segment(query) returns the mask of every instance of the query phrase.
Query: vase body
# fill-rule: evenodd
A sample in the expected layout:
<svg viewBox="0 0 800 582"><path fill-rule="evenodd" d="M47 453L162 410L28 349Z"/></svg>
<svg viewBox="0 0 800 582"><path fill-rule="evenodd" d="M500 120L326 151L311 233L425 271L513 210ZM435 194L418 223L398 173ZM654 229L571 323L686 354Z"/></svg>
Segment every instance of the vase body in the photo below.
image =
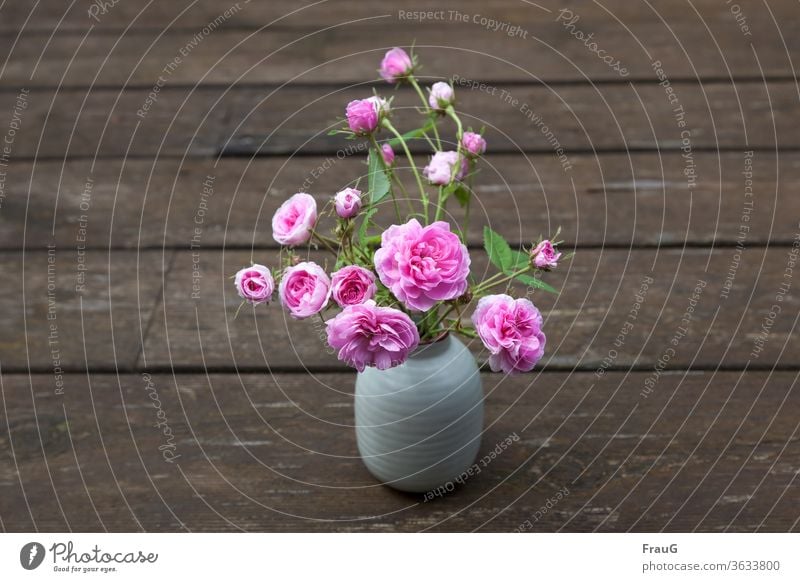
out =
<svg viewBox="0 0 800 582"><path fill-rule="evenodd" d="M368 368L357 376L355 394L355 417L358 448L365 465L378 480L396 489L413 492L430 491L458 477L474 463L479 449L483 423L483 393L480 375L475 359L463 343L451 334L439 341L421 346L415 350L404 364L384 371Z"/></svg>

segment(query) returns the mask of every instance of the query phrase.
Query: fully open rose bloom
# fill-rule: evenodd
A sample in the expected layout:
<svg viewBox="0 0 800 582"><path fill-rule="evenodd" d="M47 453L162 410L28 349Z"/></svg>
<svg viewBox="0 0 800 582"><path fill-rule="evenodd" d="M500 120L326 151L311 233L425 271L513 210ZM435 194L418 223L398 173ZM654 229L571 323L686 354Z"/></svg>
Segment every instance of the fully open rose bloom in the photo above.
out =
<svg viewBox="0 0 800 582"><path fill-rule="evenodd" d="M442 111L454 102L454 90L450 84L443 82L437 82L430 88L429 101L430 107L436 110Z"/></svg>
<svg viewBox="0 0 800 582"><path fill-rule="evenodd" d="M470 261L467 249L451 231L448 223L439 221L423 228L415 218L402 225L392 225L382 233L381 246L375 253L374 263L381 282L389 288L398 300L412 310L427 311L438 301L454 299L462 295L467 290Z"/></svg>
<svg viewBox="0 0 800 582"><path fill-rule="evenodd" d="M295 319L303 319L314 315L324 309L328 302L331 290L331 281L322 268L313 262L301 262L295 266L289 267L284 271L279 288L279 294L281 303Z"/></svg>
<svg viewBox="0 0 800 582"><path fill-rule="evenodd" d="M363 304L348 306L334 318L326 321L328 344L338 351L338 359L362 372L368 366L374 366L381 371L401 364L406 361L410 352L417 347L420 338L416 326L407 314L391 307L378 307L375 302L370 300Z"/></svg>
<svg viewBox="0 0 800 582"><path fill-rule="evenodd" d="M475 157L482 155L486 149L486 140L479 134L467 131L463 134L461 143L464 150L469 155Z"/></svg>
<svg viewBox="0 0 800 582"><path fill-rule="evenodd" d="M413 71L413 62L410 56L401 48L395 47L388 51L385 55L381 63L379 71L382 78L390 83L394 83L405 77Z"/></svg>
<svg viewBox="0 0 800 582"><path fill-rule="evenodd" d="M240 297L245 300L254 305L270 301L274 290L274 281L272 275L267 267L258 264L254 264L250 267L242 269L237 272L234 279L236 288Z"/></svg>
<svg viewBox="0 0 800 582"><path fill-rule="evenodd" d="M351 218L358 214L362 204L360 191L353 188L347 188L335 194L334 204L337 215L343 218Z"/></svg>
<svg viewBox="0 0 800 582"><path fill-rule="evenodd" d="M482 342L491 353L489 363L492 371L502 371L507 374L516 374L530 371L543 355L546 339L542 329L542 317L539 311L529 300L524 298L516 299L504 294L482 297L472 317L472 321Z"/></svg>
<svg viewBox="0 0 800 582"><path fill-rule="evenodd" d="M355 265L349 265L333 273L331 277L332 285L332 296L335 302L341 307L363 303L373 298L376 292L375 276L372 272L362 267Z"/></svg>
<svg viewBox="0 0 800 582"><path fill-rule="evenodd" d="M297 193L283 203L275 213L272 220L273 239L281 245L294 246L306 243L312 237L311 232L315 225L317 218L317 207L316 202L312 196L306 193Z"/></svg>
<svg viewBox="0 0 800 582"><path fill-rule="evenodd" d="M556 267L561 256L561 253L556 251L551 241L547 240L542 240L535 248L531 250L531 256L536 267L545 270Z"/></svg>
<svg viewBox="0 0 800 582"><path fill-rule="evenodd" d="M436 152L432 157L428 165L423 169L423 173L430 183L436 185L446 185L451 182L453 167L459 160L459 154L455 151L447 151L443 152ZM468 170L468 163L466 159L462 157L460 167L456 173L455 179L459 181L463 179Z"/></svg>

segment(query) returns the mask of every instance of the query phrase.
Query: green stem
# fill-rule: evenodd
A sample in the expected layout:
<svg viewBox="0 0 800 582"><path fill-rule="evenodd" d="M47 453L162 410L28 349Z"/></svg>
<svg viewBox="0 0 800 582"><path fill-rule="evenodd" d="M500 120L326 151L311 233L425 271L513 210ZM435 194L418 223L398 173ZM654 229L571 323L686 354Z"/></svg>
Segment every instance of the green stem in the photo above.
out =
<svg viewBox="0 0 800 582"><path fill-rule="evenodd" d="M416 167L412 156L405 141L388 119L384 119L382 123L385 127L399 139L405 154L408 160L420 191L422 198L426 223L428 222L428 206L429 202L427 194L423 185L421 177Z"/></svg>
<svg viewBox="0 0 800 582"><path fill-rule="evenodd" d="M495 286L508 282L512 281L517 275L523 274L531 270L531 266L526 266L525 268L508 275L497 281L489 283L492 278L484 282L473 290L473 294L481 293Z"/></svg>
<svg viewBox="0 0 800 582"><path fill-rule="evenodd" d="M441 149L441 142L437 127L437 125L434 117L435 113L431 110L430 106L422 90L413 75L409 75L408 80L414 88L422 102L426 112L431 118L433 122L432 127L437 145L435 149L439 152Z"/></svg>
<svg viewBox="0 0 800 582"><path fill-rule="evenodd" d="M448 197L448 192L440 185L438 192L438 198L437 207L434 219L434 222L439 221L447 199Z"/></svg>
<svg viewBox="0 0 800 582"><path fill-rule="evenodd" d="M338 256L339 251L330 246L329 241L339 246L338 241L334 241L318 233L314 230L311 230L312 236L322 243L329 251Z"/></svg>
<svg viewBox="0 0 800 582"><path fill-rule="evenodd" d="M391 171L391 178L395 181L402 192L409 208L410 213L414 214L414 208L410 196L402 182L395 172Z"/></svg>
<svg viewBox="0 0 800 582"><path fill-rule="evenodd" d="M373 134L370 134L369 139L374 149L374 153L380 161L381 165L386 172L390 170L383 157L381 148L378 143ZM398 222L402 221L398 203L395 196L394 190L392 189L390 183L390 193ZM370 192L370 202L372 202L372 192Z"/></svg>

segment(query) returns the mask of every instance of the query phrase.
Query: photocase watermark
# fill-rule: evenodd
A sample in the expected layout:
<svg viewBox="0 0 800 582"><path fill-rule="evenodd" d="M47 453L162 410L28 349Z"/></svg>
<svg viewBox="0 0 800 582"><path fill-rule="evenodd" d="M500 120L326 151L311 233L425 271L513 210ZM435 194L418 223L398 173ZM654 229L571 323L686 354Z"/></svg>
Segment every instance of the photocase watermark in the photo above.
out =
<svg viewBox="0 0 800 582"><path fill-rule="evenodd" d="M519 441L520 437L515 432L497 443L494 448L455 478L452 480L424 494L424 502L428 502L436 497L442 497L448 493L454 491L457 484L462 485L470 478L478 474L513 444Z"/></svg>
<svg viewBox="0 0 800 582"><path fill-rule="evenodd" d="M22 87L16 97L16 100L12 109L11 115L0 149L0 209L2 209L6 194L6 187L7 173L6 168L8 168L17 134L22 125L23 114L29 106L29 89Z"/></svg>
<svg viewBox="0 0 800 582"><path fill-rule="evenodd" d="M533 515L530 519L527 519L518 526L514 531L514 533L520 533L532 530L535 523L541 519L557 505L562 500L567 497L570 493L567 487L565 486L560 489L543 504Z"/></svg>
<svg viewBox="0 0 800 582"><path fill-rule="evenodd" d="M734 283L741 261L745 248L745 244L750 228L749 223L754 207L753 176L752 167L754 151L744 151L744 167L742 174L744 177L744 198L738 231L736 238L736 245L720 293L720 298L727 300Z"/></svg>
<svg viewBox="0 0 800 582"><path fill-rule="evenodd" d="M786 265L783 272L781 281L774 296L773 303L763 320L759 331L755 336L753 340L753 346L750 355L750 359L757 359L765 348L775 321L782 310L782 305L786 296L790 291L792 287L794 270L797 266L800 255L800 230L795 235L791 247L787 254ZM800 222L797 227L800 228Z"/></svg>
<svg viewBox="0 0 800 582"><path fill-rule="evenodd" d="M614 347L610 348L598 367L595 372L596 378L601 378L617 359L619 354L618 350L623 348L626 342L628 335L633 329L642 307L645 301L648 291L654 280L651 276L646 275L642 280L638 289L634 295L634 301L629 310L625 321L621 327L613 342Z"/></svg>
<svg viewBox="0 0 800 582"><path fill-rule="evenodd" d="M201 295L201 288L202 274L200 256L201 243L205 220L209 207L209 200L214 196L214 184L216 177L210 174L205 177L201 187L200 196L193 219L194 226L190 240L190 246L192 262L192 284L190 296L192 300L199 300Z"/></svg>
<svg viewBox="0 0 800 582"><path fill-rule="evenodd" d="M680 145L681 155L684 162L684 166L683 173L687 181L687 188L690 190L697 186L697 175L691 140L691 132L687 125L685 111L679 97L665 71L660 60L655 60L651 64L659 82L659 85L663 88L669 104L672 108L673 117L677 127L680 131Z"/></svg>
<svg viewBox="0 0 800 582"><path fill-rule="evenodd" d="M308 175L300 187L299 192L307 192L315 182L326 172L335 166L340 161L354 154L365 152L368 148L368 142L364 141L349 144L344 148L337 150L334 157L329 156L310 171Z"/></svg>
<svg viewBox="0 0 800 582"><path fill-rule="evenodd" d="M620 60L607 53L607 51L599 46L598 42L594 38L594 32L586 33L575 26L580 19L580 16L576 14L570 9L566 8L562 8L556 17L555 21L560 23L573 37L582 42L587 49L594 54L610 68L622 77L629 77L629 72L626 67L622 66Z"/></svg>
<svg viewBox="0 0 800 582"><path fill-rule="evenodd" d="M752 35L746 16L742 10L741 6L732 0L725 0L725 3L728 7L731 14L734 18L740 30L744 36L751 37Z"/></svg>
<svg viewBox="0 0 800 582"><path fill-rule="evenodd" d="M121 0L94 0L87 10L88 16L99 23L100 21L100 16L107 14L114 6L118 4Z"/></svg>
<svg viewBox="0 0 800 582"><path fill-rule="evenodd" d="M164 439L164 443L159 445L158 449L166 462L172 463L182 455L176 453L177 448L175 442L175 437L171 427L168 422L167 416L164 410L154 383L152 377L147 373L142 373L142 379L144 382L145 391L152 402L156 412L157 421L154 427L159 429Z"/></svg>
<svg viewBox="0 0 800 582"><path fill-rule="evenodd" d="M61 363L60 336L58 327L57 300L56 291L57 287L56 280L56 243L47 243L47 273L46 277L47 305L47 312L46 319L48 323L48 334L47 339L50 358L54 379L54 394L59 395L64 395L64 373Z"/></svg>
<svg viewBox="0 0 800 582"><path fill-rule="evenodd" d="M562 170L566 173L572 171L572 165L559 139L541 116L527 102L519 100L509 90L489 85L484 83L454 75L452 80L454 86L466 87L470 90L477 90L497 98L504 104L508 105L517 110L532 124L536 127L549 145L562 166Z"/></svg>
<svg viewBox="0 0 800 582"><path fill-rule="evenodd" d="M80 196L79 207L81 213L78 220L78 229L76 235L76 278L75 291L80 294L85 291L86 279L86 275L88 270L87 259L87 250L86 252L88 233L88 213L91 207L92 189L93 191L94 181L92 177L88 176L85 182L84 188Z"/></svg>
<svg viewBox="0 0 800 582"><path fill-rule="evenodd" d="M518 25L506 21L500 20L477 13L467 13L456 10L398 10L397 15L398 20L420 22L443 22L470 23L495 33L501 33L511 38L528 39L529 31Z"/></svg>
<svg viewBox="0 0 800 582"><path fill-rule="evenodd" d="M331 355L335 355L336 350L328 344L327 329L326 323L321 316L318 318L311 318L309 319L314 332L325 347L326 354Z"/></svg>
<svg viewBox="0 0 800 582"><path fill-rule="evenodd" d="M643 388L640 393L641 397L648 398L653 392L656 385L660 379L661 374L669 363L677 354L676 350L682 340L688 334L695 311L703 291L707 285L706 281L702 279L698 279L689 297L687 306L675 331L669 342L669 346L662 352L649 376L645 379Z"/></svg>
<svg viewBox="0 0 800 582"><path fill-rule="evenodd" d="M185 59L209 36L225 22L241 10L243 4L248 4L251 0L235 3L207 24L194 35L162 69L161 72L136 113L140 119L145 119L149 112L158 101L160 92L166 84L170 76L174 74L180 67Z"/></svg>

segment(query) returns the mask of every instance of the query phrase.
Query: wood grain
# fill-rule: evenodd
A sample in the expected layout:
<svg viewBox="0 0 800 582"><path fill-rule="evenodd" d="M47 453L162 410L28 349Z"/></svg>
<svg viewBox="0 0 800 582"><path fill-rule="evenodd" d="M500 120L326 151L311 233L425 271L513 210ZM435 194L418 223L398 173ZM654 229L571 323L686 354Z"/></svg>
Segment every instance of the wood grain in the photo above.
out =
<svg viewBox="0 0 800 582"><path fill-rule="evenodd" d="M22 129L14 144L14 157L134 156L213 155L222 152L233 155L333 154L355 145L339 136L327 136L327 130L340 124L335 118L343 113L346 102L370 93L370 89L314 89L290 87L271 93L258 88L230 88L172 89L167 86L160 90L143 119L137 114L148 100L148 90L63 90L31 89ZM681 83L673 85L685 113L682 129L662 87L650 84L546 87L530 86L498 86L495 97L480 91L460 90L458 108L465 125L479 128L485 124L493 152L546 152L558 157L555 145L567 152L563 167L570 165L568 153L578 151L681 150L683 133L692 152L706 148L795 148L800 142L790 123L775 124L776 119L795 119L800 112L795 84L780 82L764 84L747 82L734 85ZM417 127L416 103L408 91L399 89L395 102L395 122L401 130ZM0 110L12 110L16 93L0 93ZM501 101L502 90L520 102L515 106ZM429 152L429 146L421 141L414 149ZM444 125L445 142L454 128Z"/></svg>
<svg viewBox="0 0 800 582"><path fill-rule="evenodd" d="M759 152L746 160L745 153L697 154L698 184L689 191L683 171L685 164L680 154L645 153L571 156L574 166L567 180L558 161L546 154L523 156L492 155L483 160L474 183L475 195L469 238L473 246L481 246L483 224L488 224L519 245L540 234L552 233L560 225L566 245L608 245L612 246L730 244L741 238L746 246L791 242L797 229L800 201L793 193L800 189L800 154ZM164 245L189 249L197 227L202 248L275 247L269 222L278 205L293 193L305 189L316 195L321 209L336 190L363 177L366 169L359 153L342 160L334 157L187 159L162 158L157 160L115 159L95 163L90 159L36 162L14 162L9 169L0 216L0 247L38 249L55 240L59 247L75 247L81 219L85 217L87 245L93 248L159 248ZM749 208L744 174L748 160L752 162L753 206ZM464 216L456 204L449 205L453 220L461 222ZM411 192L415 187L407 169L399 171ZM390 208L376 217L389 220ZM213 193L203 192L204 183L210 184Z"/></svg>
<svg viewBox="0 0 800 582"><path fill-rule="evenodd" d="M757 357L749 357L784 279L790 248L752 248L742 253L731 280L729 270L736 257L736 249L691 249L656 250L582 250L567 264L548 275L547 281L563 292L557 297L539 291L532 296L544 316L549 345L542 363L545 369L556 368L595 370L604 366L653 370L661 358L669 369L730 367L740 369L751 359L750 366L796 365L798 297L793 288L784 297L782 309L768 321L768 338ZM270 369L277 371L339 368L335 355L324 352L325 329L317 318L295 322L277 305L242 309L237 319L233 318L240 301L228 277L252 262L275 266L281 263L272 251L200 251L177 251L174 266L167 279L164 296L143 352L148 365L157 369L198 370ZM473 274L478 279L495 272L487 267L483 252L472 252ZM631 320L630 311L649 276L644 303ZM198 299L192 300L194 282L199 283ZM732 285L727 298L722 297L723 285ZM693 309L687 325L681 323L688 309ZM470 345L483 360L477 341ZM525 288L516 291L524 296Z"/></svg>
<svg viewBox="0 0 800 582"><path fill-rule="evenodd" d="M580 19L569 26L570 17L555 10L544 19L519 18L493 9L454 9L468 18L466 24L444 12L442 22L422 23L398 18L399 10L381 10L365 4L357 21L329 13L327 23L279 24L258 29L230 30L226 23L252 9L252 2L218 27L212 24L228 7L220 4L214 16L187 29L164 21L147 30L137 29L110 34L61 33L43 45L39 30L0 39L0 44L10 55L3 74L8 82L35 85L85 86L88 81L101 86L152 86L161 75L171 84L310 83L345 84L379 80L376 68L389 47L413 44L423 66L419 74L425 81L454 75L491 82L624 82L632 80L656 80L653 63L659 61L673 79L780 78L800 55L800 44L787 27L774 20L757 2L741 6L755 30L750 36L743 34L730 12L704 2L702 16L686 14L661 21L656 15L634 22L629 18L632 7L616 2L610 13L599 14L587 5L569 7ZM611 67L574 34L592 35L602 55L610 55ZM481 26L481 17L507 24L513 36ZM786 46L774 40L783 29Z"/></svg>
<svg viewBox="0 0 800 582"><path fill-rule="evenodd" d="M544 373L512 378L485 374L486 426L479 460L510 434L520 438L454 492L425 503L424 496L400 494L377 484L358 460L352 425L352 375L140 375L69 376L64 396L54 396L44 376L2 376L0 511L5 529L16 531L252 530L257 531L513 531L522 526L533 531L786 531L796 526L800 490L796 482L798 448L796 411L798 404L797 373L678 373L665 374L657 392L645 400L638 395L644 373L611 373L599 381L591 374ZM176 459L166 463L159 448L163 444L153 393L174 436ZM540 509L564 487L568 493L544 514Z"/></svg>

